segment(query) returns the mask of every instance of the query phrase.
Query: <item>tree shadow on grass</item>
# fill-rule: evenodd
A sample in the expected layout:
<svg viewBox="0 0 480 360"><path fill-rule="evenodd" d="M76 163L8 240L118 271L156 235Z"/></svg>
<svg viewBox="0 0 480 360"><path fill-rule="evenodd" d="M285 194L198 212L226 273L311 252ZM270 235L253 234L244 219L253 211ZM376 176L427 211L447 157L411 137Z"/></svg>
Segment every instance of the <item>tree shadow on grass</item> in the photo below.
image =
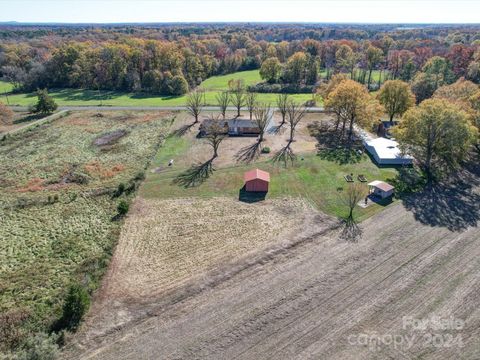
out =
<svg viewBox="0 0 480 360"><path fill-rule="evenodd" d="M244 185L239 191L239 201L241 201L247 203L253 203L265 200L267 193L268 192L252 192L246 191L246 189Z"/></svg>
<svg viewBox="0 0 480 360"><path fill-rule="evenodd" d="M321 149L318 151L318 155L321 159L329 161L335 162L341 165L350 164L354 164L359 162L362 160L363 154L354 149L350 148L338 148L336 149Z"/></svg>
<svg viewBox="0 0 480 360"><path fill-rule="evenodd" d="M340 137L340 133L328 125L328 124L316 122L308 125L308 129L311 136L315 137L318 142L317 147L319 157L325 160L335 162L341 165L359 163L363 157L363 151L358 151L363 148L361 141L354 141L350 144Z"/></svg>
<svg viewBox="0 0 480 360"><path fill-rule="evenodd" d="M194 127L196 123L190 123L192 124L187 124L182 126L178 129L177 129L172 132L172 136L181 137L185 135L187 133Z"/></svg>
<svg viewBox="0 0 480 360"><path fill-rule="evenodd" d="M296 156L293 151L291 147L291 141L289 141L286 146L281 149L276 153L274 155L272 159L273 163L275 164L279 163L283 163L283 164L286 168L290 162L292 166L296 158Z"/></svg>
<svg viewBox="0 0 480 360"><path fill-rule="evenodd" d="M407 210L412 211L416 220L428 225L433 226L445 227L452 231L460 231L472 226L478 226L480 219L480 165L477 158L469 163L465 164L465 168L453 176L447 181L440 183L436 183L425 187L425 179L420 178L417 183L411 179L413 170L408 170L407 179L401 172L398 178L402 181L399 182L400 190L405 190L401 187L403 184L406 191L398 192L396 188L397 196L403 200L403 204Z"/></svg>
<svg viewBox="0 0 480 360"><path fill-rule="evenodd" d="M235 156L237 162L243 162L247 164L248 164L255 160L259 157L261 150L261 143L257 141L254 144L246 146L240 149Z"/></svg>
<svg viewBox="0 0 480 360"><path fill-rule="evenodd" d="M186 188L195 187L201 185L213 172L215 170L212 165L213 159L211 159L203 163L191 166L190 168L176 177L173 181L173 183Z"/></svg>

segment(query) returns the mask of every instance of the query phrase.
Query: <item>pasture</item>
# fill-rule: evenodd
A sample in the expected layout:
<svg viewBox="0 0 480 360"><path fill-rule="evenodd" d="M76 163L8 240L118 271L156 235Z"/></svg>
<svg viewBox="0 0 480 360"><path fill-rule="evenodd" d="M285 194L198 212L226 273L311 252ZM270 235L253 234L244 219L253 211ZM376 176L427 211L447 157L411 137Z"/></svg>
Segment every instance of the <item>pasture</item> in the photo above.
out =
<svg viewBox="0 0 480 360"><path fill-rule="evenodd" d="M162 112L109 112L103 115L92 112L81 112L11 135L0 143L0 216L2 223L0 230L0 312L11 311L22 314L26 320L14 325L21 328L20 334L26 335L31 331L45 330L59 317L64 295L69 283L78 282L91 291L95 289L106 266L121 227L121 221L117 220L117 205L120 199L129 200L133 195L146 165L154 154L170 124L170 115ZM119 184L124 184L124 193L118 193Z"/></svg>

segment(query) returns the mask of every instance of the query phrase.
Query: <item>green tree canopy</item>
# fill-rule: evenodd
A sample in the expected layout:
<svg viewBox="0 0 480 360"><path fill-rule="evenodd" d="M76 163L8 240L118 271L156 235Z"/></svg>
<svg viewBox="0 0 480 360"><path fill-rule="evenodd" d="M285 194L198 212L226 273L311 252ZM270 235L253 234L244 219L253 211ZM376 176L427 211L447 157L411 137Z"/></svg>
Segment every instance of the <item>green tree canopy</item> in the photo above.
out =
<svg viewBox="0 0 480 360"><path fill-rule="evenodd" d="M381 104L384 106L385 110L389 117L390 122L393 122L393 118L398 115L399 116L403 115L409 108L415 105L415 97L412 92L408 84L400 80L389 80L384 83L379 92L377 97Z"/></svg>
<svg viewBox="0 0 480 360"><path fill-rule="evenodd" d="M53 98L49 96L47 88L42 90L37 90L37 96L38 100L33 109L33 113L49 114L55 111L58 107Z"/></svg>
<svg viewBox="0 0 480 360"><path fill-rule="evenodd" d="M476 130L470 121L467 114L456 105L442 99L429 99L421 103L418 107L412 108L405 113L399 125L393 131L403 150L413 155L426 175L429 182L457 168L466 155L476 135Z"/></svg>
<svg viewBox="0 0 480 360"><path fill-rule="evenodd" d="M279 61L276 57L272 57L267 59L263 62L260 71L260 77L270 83L274 83L277 82L281 74L282 67Z"/></svg>

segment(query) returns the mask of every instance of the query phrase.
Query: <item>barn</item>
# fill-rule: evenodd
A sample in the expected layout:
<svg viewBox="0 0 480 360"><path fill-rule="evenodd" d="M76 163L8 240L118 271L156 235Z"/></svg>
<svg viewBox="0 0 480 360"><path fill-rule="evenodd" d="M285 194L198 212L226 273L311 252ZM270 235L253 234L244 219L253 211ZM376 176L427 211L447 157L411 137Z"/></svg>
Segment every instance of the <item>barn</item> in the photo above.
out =
<svg viewBox="0 0 480 360"><path fill-rule="evenodd" d="M244 174L245 188L246 192L268 192L269 185L270 179L270 175L268 172L257 169L252 170L248 171Z"/></svg>

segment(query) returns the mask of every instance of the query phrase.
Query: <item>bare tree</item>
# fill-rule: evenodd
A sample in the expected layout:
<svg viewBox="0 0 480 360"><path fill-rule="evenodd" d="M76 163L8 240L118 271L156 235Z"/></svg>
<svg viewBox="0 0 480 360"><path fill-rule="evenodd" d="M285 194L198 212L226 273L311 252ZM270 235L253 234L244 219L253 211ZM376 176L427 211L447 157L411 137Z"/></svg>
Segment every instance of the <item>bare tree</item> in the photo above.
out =
<svg viewBox="0 0 480 360"><path fill-rule="evenodd" d="M259 143L263 141L264 139L264 134L269 122L271 114L271 109L270 104L266 104L261 106L256 106L254 109L255 120L254 120L259 129L259 136L258 141Z"/></svg>
<svg viewBox="0 0 480 360"><path fill-rule="evenodd" d="M298 124L304 116L306 109L305 107L294 103L295 102L289 102L287 108L287 113L288 121L290 125L290 136L287 145L285 146L276 153L273 158L273 162L280 162L284 163L285 168L289 162L293 163L296 157L291 147L291 143L294 141L295 129Z"/></svg>
<svg viewBox="0 0 480 360"><path fill-rule="evenodd" d="M210 121L205 138L206 142L212 147L213 153L210 159L203 163L195 164L185 171L174 178L173 183L177 184L186 188L197 186L204 182L212 174L215 169L213 167L213 162L218 156L218 150L221 143L225 137L226 133L223 120L219 120L219 116L211 115L209 118Z"/></svg>
<svg viewBox="0 0 480 360"><path fill-rule="evenodd" d="M340 200L348 209L348 215L345 220L345 227L342 232L341 236L347 240L355 241L361 234L361 230L357 225L354 219L354 215L353 213L354 209L359 202L367 196L367 190L364 184L358 183L350 183L345 191L340 192Z"/></svg>
<svg viewBox="0 0 480 360"><path fill-rule="evenodd" d="M227 91L223 91L216 95L216 99L218 104L220 108L220 111L224 120L225 120L226 116L226 111L228 107L228 105L230 101L230 93Z"/></svg>
<svg viewBox="0 0 480 360"><path fill-rule="evenodd" d="M297 104L292 101L288 103L287 109L288 121L290 125L290 137L289 142L293 142L294 141L295 129L298 124L302 119L305 115L306 109L305 107Z"/></svg>
<svg viewBox="0 0 480 360"><path fill-rule="evenodd" d="M287 94L279 94L277 98L277 100L276 104L279 112L281 113L282 117L282 122L279 127L281 127L285 124L286 120L287 111L289 102L289 95Z"/></svg>
<svg viewBox="0 0 480 360"><path fill-rule="evenodd" d="M188 94L186 104L187 112L194 117L195 121L194 124L198 123L198 119L201 112L203 108L204 102L204 93L205 92L196 90L194 91L193 91Z"/></svg>
<svg viewBox="0 0 480 360"><path fill-rule="evenodd" d="M219 119L219 117L212 114L210 117L211 123L208 128L207 134L206 134L205 138L208 144L212 147L213 151L213 155L212 156L211 161L218 157L218 149L221 143L224 139L226 135L224 124L224 122Z"/></svg>
<svg viewBox="0 0 480 360"><path fill-rule="evenodd" d="M245 88L243 80L233 80L233 79L229 81L229 88L232 95L232 103L235 107L237 110L237 116L238 118L241 114L240 112L242 107L245 105Z"/></svg>
<svg viewBox="0 0 480 360"><path fill-rule="evenodd" d="M252 92L248 92L246 95L245 100L249 113L249 117L251 121L255 110L257 103L257 99L258 97L256 93Z"/></svg>

